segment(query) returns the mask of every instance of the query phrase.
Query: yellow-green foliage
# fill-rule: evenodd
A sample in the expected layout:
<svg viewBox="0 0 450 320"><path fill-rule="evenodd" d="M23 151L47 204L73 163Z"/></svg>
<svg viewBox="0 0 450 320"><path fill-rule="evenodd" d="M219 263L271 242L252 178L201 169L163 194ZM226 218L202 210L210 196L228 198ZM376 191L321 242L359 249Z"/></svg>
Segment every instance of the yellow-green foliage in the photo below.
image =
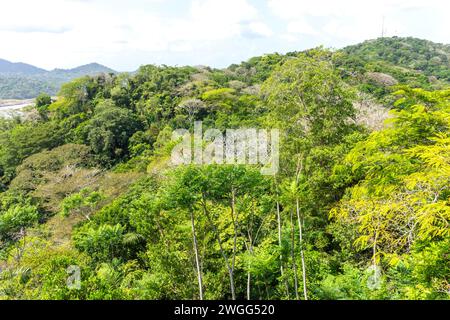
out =
<svg viewBox="0 0 450 320"><path fill-rule="evenodd" d="M450 237L450 129L449 104L450 90L432 93L417 89L397 92L405 96L396 104L403 109L393 112L394 117L391 126L380 132L373 133L367 140L358 144L345 160L346 165L360 180L356 185L347 191L347 195L331 213L331 217L343 222L354 223L358 227L359 236L355 244L361 249L371 248L374 260L378 262L380 254L408 252L417 240L424 241L434 239L444 239Z"/></svg>

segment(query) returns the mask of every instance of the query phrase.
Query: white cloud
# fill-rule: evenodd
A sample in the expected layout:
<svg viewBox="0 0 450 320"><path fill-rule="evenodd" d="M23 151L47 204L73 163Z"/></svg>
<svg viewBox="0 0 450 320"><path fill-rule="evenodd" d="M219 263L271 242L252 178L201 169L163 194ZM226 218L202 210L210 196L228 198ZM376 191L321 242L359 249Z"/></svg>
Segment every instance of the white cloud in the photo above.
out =
<svg viewBox="0 0 450 320"><path fill-rule="evenodd" d="M234 62L229 59L239 59L268 52L305 49L307 45L339 45L353 43L380 35L382 16L386 17L387 35L410 35L448 43L450 2L446 0L393 0L366 1L348 0L337 1L331 0L270 0L264 1L240 0L61 0L15 0L2 2L0 25L0 57L14 61L23 61L45 68L70 67L94 61L107 64L120 70L134 68L143 63L197 63L203 60L219 65Z"/></svg>
<svg viewBox="0 0 450 320"><path fill-rule="evenodd" d="M270 27L265 24L265 23L258 21L251 21L253 22L246 23L242 23L240 33L245 37L251 38L268 37L272 36L274 34Z"/></svg>
<svg viewBox="0 0 450 320"><path fill-rule="evenodd" d="M303 0L268 0L268 7L277 15L285 19L293 19L307 15L319 17L336 16L354 16L362 15L366 16L386 13L398 9L405 9L407 8L434 5L438 6L446 1L444 0L431 0L425 3L421 0L382 0L372 1L350 0L342 0L338 1L322 0L307 1Z"/></svg>
<svg viewBox="0 0 450 320"><path fill-rule="evenodd" d="M230 38L244 34L250 31L261 36L267 36L271 35L271 30L263 22L259 21L260 17L257 9L249 4L247 0L194 0L192 3L189 16L181 19L170 25L167 36L171 39L197 41L216 41Z"/></svg>
<svg viewBox="0 0 450 320"><path fill-rule="evenodd" d="M325 0L304 1L292 0L268 0L267 5L273 15L285 21L287 34L305 34L317 36L321 39L333 39L336 43L338 39L343 39L349 42L356 42L380 36L384 16L386 35L404 35L421 36L436 41L449 42L448 30L450 30L450 20L438 15L450 12L450 2L445 0L384 0L372 1L350 0L333 1ZM436 16L436 20L430 20L424 14L421 21L413 15L414 11L419 14L425 11L431 12ZM428 25L427 31L422 34L419 28L425 29ZM306 21L315 21L314 26Z"/></svg>
<svg viewBox="0 0 450 320"><path fill-rule="evenodd" d="M290 34L286 33L288 34L282 34L280 37L281 39L286 41L290 43L293 43L298 41L299 40L297 36Z"/></svg>
<svg viewBox="0 0 450 320"><path fill-rule="evenodd" d="M195 0L187 4L188 11L176 8L174 0L136 0L124 1L114 0L110 1L102 0L18 0L2 3L2 18L0 22L0 51L3 58L25 61L49 68L76 65L83 61L87 63L107 55L118 55L121 51L136 52L190 52L208 42L215 43L239 37L265 37L273 35L271 29L261 21L258 10L246 0Z"/></svg>
<svg viewBox="0 0 450 320"><path fill-rule="evenodd" d="M296 20L290 21L287 26L287 29L288 33L294 34L298 34L317 35L318 31L312 26L309 23L302 19L298 19Z"/></svg>

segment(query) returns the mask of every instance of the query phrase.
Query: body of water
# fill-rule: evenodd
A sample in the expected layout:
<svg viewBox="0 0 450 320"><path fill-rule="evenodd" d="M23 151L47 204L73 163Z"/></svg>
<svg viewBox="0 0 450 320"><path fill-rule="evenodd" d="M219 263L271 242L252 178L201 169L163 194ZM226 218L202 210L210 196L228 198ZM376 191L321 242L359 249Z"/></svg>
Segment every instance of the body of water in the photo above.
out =
<svg viewBox="0 0 450 320"><path fill-rule="evenodd" d="M0 100L0 118L10 118L16 115L23 115L22 109L23 109L34 104L34 100L16 100L18 101L4 100L5 101Z"/></svg>

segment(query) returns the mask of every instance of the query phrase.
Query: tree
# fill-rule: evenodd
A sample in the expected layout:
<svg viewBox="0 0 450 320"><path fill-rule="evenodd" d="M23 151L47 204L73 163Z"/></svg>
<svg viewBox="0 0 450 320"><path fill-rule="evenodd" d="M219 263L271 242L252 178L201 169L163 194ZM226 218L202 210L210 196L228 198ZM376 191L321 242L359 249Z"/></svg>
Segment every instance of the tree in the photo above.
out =
<svg viewBox="0 0 450 320"><path fill-rule="evenodd" d="M104 197L101 193L96 191L92 191L88 189L83 189L78 193L74 194L64 199L61 204L61 214L66 217L73 213L73 212L82 216L87 220L91 220L90 215L98 208L99 204L104 198Z"/></svg>
<svg viewBox="0 0 450 320"><path fill-rule="evenodd" d="M117 162L128 154L128 143L131 136L143 127L135 115L131 111L116 107L108 100L97 106L93 117L85 123L78 127L79 136L81 140L91 147L93 153L97 155L98 160L103 164L108 164Z"/></svg>
<svg viewBox="0 0 450 320"><path fill-rule="evenodd" d="M326 175L330 173L332 165L334 159L330 157L330 151L341 143L344 137L354 132L357 128L350 122L357 115L352 103L354 94L340 78L331 61L329 52L318 49L307 52L287 61L274 70L272 74L265 82L262 88L263 94L269 107L269 124L283 129L282 143L284 151L281 157L282 166L284 170L283 175L287 177L289 200L293 204L285 203L286 207L296 211L299 236L303 283L304 299L307 299L306 269L304 255L304 226L305 214L301 212L301 208L314 208L309 204L314 202L316 196L323 204L323 198L319 192L327 182ZM306 203L300 204L301 198ZM296 244L292 241L292 248ZM295 262L292 266L296 269Z"/></svg>
<svg viewBox="0 0 450 320"><path fill-rule="evenodd" d="M182 101L178 108L180 111L186 113L188 116L190 124L191 123L193 123L197 115L206 109L206 106L204 102L198 99L189 99Z"/></svg>
<svg viewBox="0 0 450 320"><path fill-rule="evenodd" d="M115 225L109 225L105 224L96 228L90 227L86 227L83 229L78 231L74 236L74 241L75 245L80 251L85 252L95 260L104 262L109 261L126 256L126 252L127 248L124 244L125 238L125 228L119 224Z"/></svg>
<svg viewBox="0 0 450 320"><path fill-rule="evenodd" d="M35 106L39 113L42 119L47 119L47 115L48 109L52 102L52 100L51 96L45 93L41 93L35 100Z"/></svg>
<svg viewBox="0 0 450 320"><path fill-rule="evenodd" d="M37 207L31 204L30 201L23 200L18 202L14 201L9 203L4 203L0 208L0 248L11 242L16 241L25 236L25 232L26 228L32 226L38 222L40 215Z"/></svg>
<svg viewBox="0 0 450 320"><path fill-rule="evenodd" d="M27 122L29 123L18 124L6 131L0 133L0 165L3 169L4 175L8 182L14 177L16 168L23 160L32 155L47 149L51 149L58 146L63 142L64 134L64 129L62 129L57 122L48 121L50 122L34 123Z"/></svg>
<svg viewBox="0 0 450 320"><path fill-rule="evenodd" d="M195 170L186 169L182 168L182 169L175 171L169 180L162 197L165 199L165 206L170 209L183 209L189 211L190 222L192 230L192 240L195 258L195 263L199 292L199 299L203 301L204 295L204 291L200 257L199 253L195 220L195 211L198 204L199 197L198 196L198 186L195 185L198 180L197 179Z"/></svg>

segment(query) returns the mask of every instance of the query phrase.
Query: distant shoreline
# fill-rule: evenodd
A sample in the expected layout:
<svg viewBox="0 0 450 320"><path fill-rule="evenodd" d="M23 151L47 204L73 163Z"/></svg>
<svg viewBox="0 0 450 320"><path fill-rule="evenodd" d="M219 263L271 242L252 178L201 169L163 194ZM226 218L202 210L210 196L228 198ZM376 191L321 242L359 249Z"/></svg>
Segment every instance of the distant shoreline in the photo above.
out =
<svg viewBox="0 0 450 320"><path fill-rule="evenodd" d="M34 104L35 100L36 99L6 99L4 100L0 99L0 108L15 108L16 106L23 105L30 105Z"/></svg>
<svg viewBox="0 0 450 320"><path fill-rule="evenodd" d="M8 99L10 100L0 100L0 118L7 118L11 117L14 113L19 113L20 115L21 111L20 110L25 108L26 107L34 105L35 101L34 99L18 100L14 100Z"/></svg>

